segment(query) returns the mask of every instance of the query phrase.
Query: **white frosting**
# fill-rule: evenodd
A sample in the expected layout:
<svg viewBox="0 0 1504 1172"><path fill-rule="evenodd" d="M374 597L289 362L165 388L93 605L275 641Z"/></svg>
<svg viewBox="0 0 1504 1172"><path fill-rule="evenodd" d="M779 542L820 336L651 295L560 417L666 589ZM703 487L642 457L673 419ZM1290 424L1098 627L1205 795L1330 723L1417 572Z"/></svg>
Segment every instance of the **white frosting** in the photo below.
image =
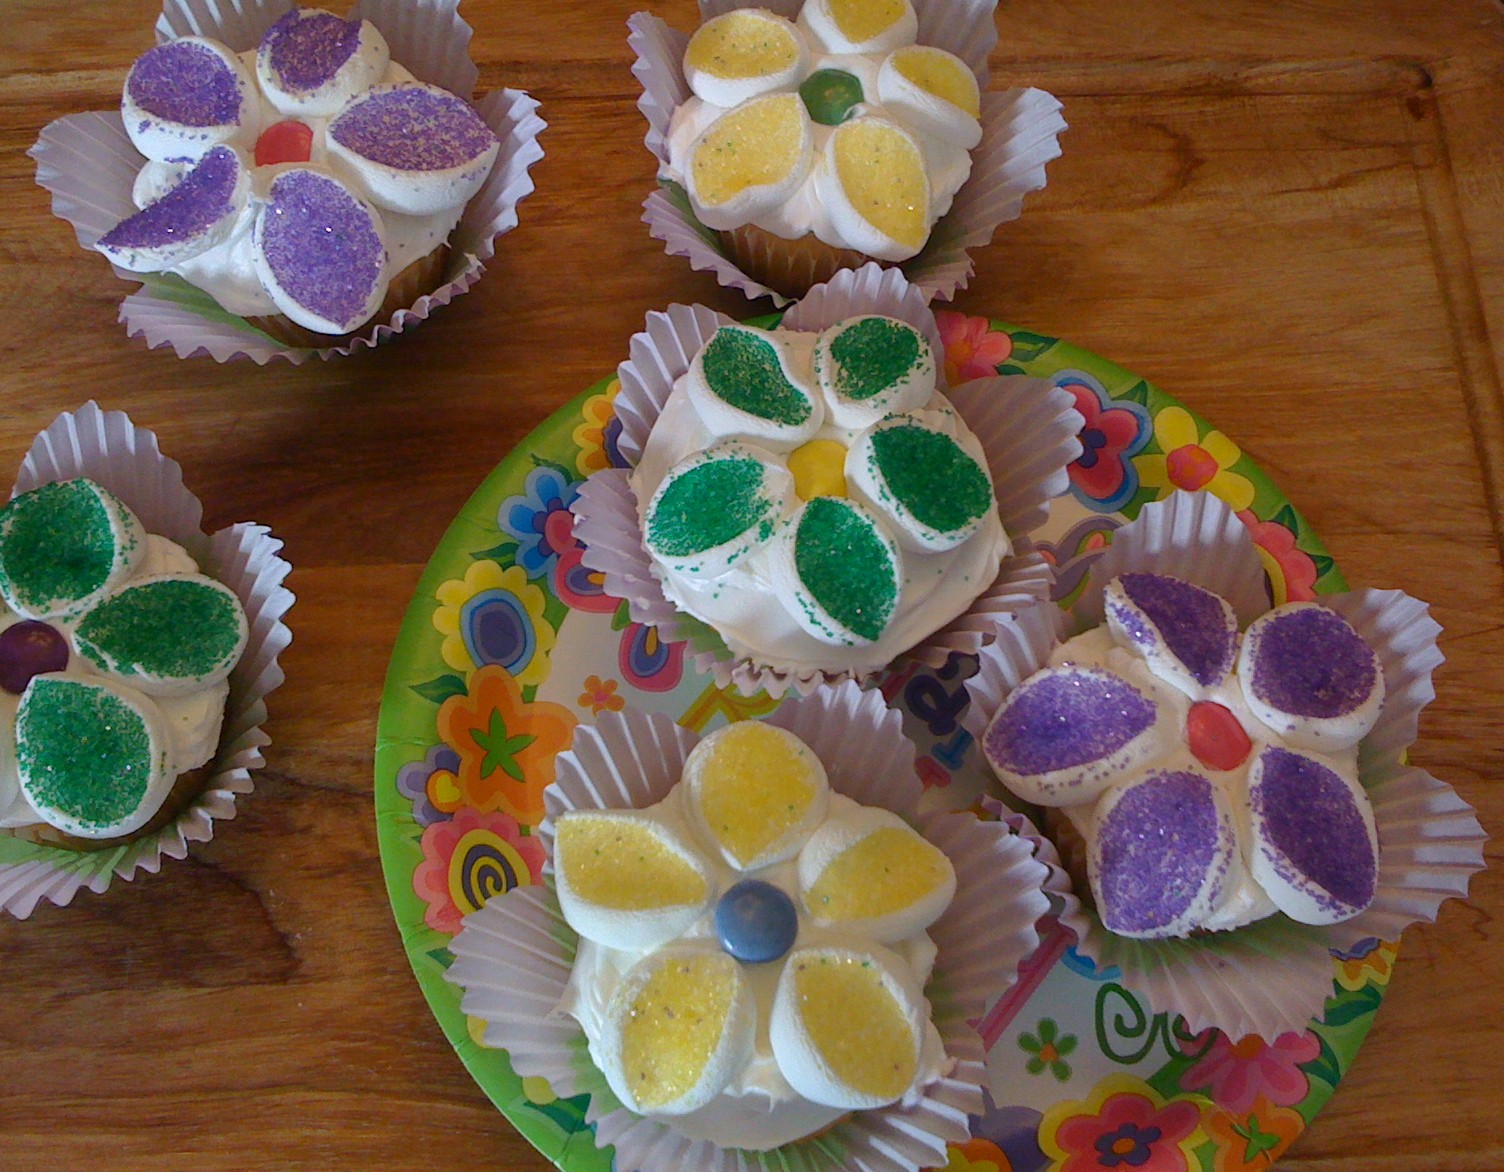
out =
<svg viewBox="0 0 1504 1172"><path fill-rule="evenodd" d="M803 80L821 69L839 69L857 78L865 100L852 109L851 118L879 119L909 135L923 156L929 191L930 226L946 213L972 170L969 149L981 140L980 122L967 112L922 91L890 69L897 79L884 77L883 66L891 49L914 43L913 12L864 47L854 48L840 35L822 0L810 0L801 11L795 35L806 42L800 58L808 63L796 77L780 73L742 82L724 95L747 93L742 102L770 94L796 91ZM702 87L700 71L694 71L693 95L673 112L666 140L668 163L660 176L686 187L696 215L709 228L724 230L749 223L788 240L810 235L834 247L855 249L881 260L903 261L920 251L887 238L853 208L835 176L827 147L838 127L819 124L805 116L810 145L791 174L774 186L750 189L717 208L704 205L694 192L690 162L701 135L739 103L721 104L722 90Z"/></svg>
<svg viewBox="0 0 1504 1172"><path fill-rule="evenodd" d="M273 179L283 171L305 167L334 176L356 196L376 200L362 172L345 151L334 149L325 132L340 106L326 114L299 115L295 117L313 132L308 162L254 165L255 143L265 129L290 117L253 85L247 95L241 126L224 140L239 152L249 178L249 187L223 236L192 256L164 267L210 295L229 313L250 317L284 313L263 284L256 262L253 229ZM446 242L462 215L469 196L425 214L411 215L385 209L377 217L386 251L385 274L374 299L378 307L390 280L415 261L427 255ZM186 163L159 161L169 156L149 156L133 187L132 198L137 208L143 208L170 190L190 168ZM416 83L413 75L396 61L389 61L375 84ZM252 74L256 68L257 50L238 55L243 69ZM464 187L451 184L445 189L456 195ZM304 320L306 327L317 330L321 327ZM367 173L376 165L365 163ZM343 333L343 327L328 332Z"/></svg>
<svg viewBox="0 0 1504 1172"><path fill-rule="evenodd" d="M147 822L176 776L209 763L216 751L230 684L222 679L185 695L153 698L118 682L111 685L119 692L133 695L143 708L149 708L164 743L167 784L140 823ZM22 792L15 759L14 720L22 697L0 690L0 829L34 825L43 818ZM198 563L180 546L161 535L147 534L141 544L141 555L119 586L164 574L196 574ZM70 677L108 683L104 676L74 650L74 629L82 614L47 621L66 638L69 659L64 670ZM0 631L24 619L6 606L0 610ZM129 833L129 829L115 829L108 834Z"/></svg>
<svg viewBox="0 0 1504 1172"><path fill-rule="evenodd" d="M752 1051L712 1100L692 1111L662 1119L690 1139L706 1139L720 1146L766 1150L813 1133L840 1118L848 1109L812 1102L798 1093L775 1057L770 1030L781 962L740 966L757 1016ZM652 949L611 949L581 936L570 978L557 1010L578 1020L586 1036L591 1058L607 1074L613 1058L602 1041L610 1030L612 998L627 975ZM801 907L798 859L789 859L749 873L729 866L712 844L699 839L689 812L688 786L680 784L663 801L640 812L699 842L713 871L716 897L748 876L776 885ZM936 948L926 933L919 931L889 945L887 955L896 956L907 974L905 987L918 996L909 1003L927 1020L930 1011L920 992L933 970ZM924 1032L916 1077L900 1101L906 1105L917 1101L924 1088L949 1071L953 1063L945 1055L937 1032L930 1025ZM872 951L876 946L852 934L822 929L802 914L792 950L824 946ZM703 947L718 946L713 905L681 934L679 942ZM861 806L840 794L829 795L828 819L838 821L860 816Z"/></svg>
<svg viewBox="0 0 1504 1172"><path fill-rule="evenodd" d="M655 562L654 570L669 601L711 625L720 633L732 654L781 670L867 673L884 665L961 614L993 582L1010 545L995 508L988 512L979 530L953 550L903 554L901 587L891 620L879 639L869 644L835 645L810 633L800 618L800 604L778 559L786 556L776 537L738 559L725 573L712 578L689 574ZM631 481L643 522L648 504L670 471L681 461L716 444L721 438L698 413L685 375L678 380L652 430ZM791 367L802 372L801 385L817 386L812 371L816 333L776 331L788 340ZM860 432L835 425L829 408L813 439L834 441L850 449ZM928 410L955 413L945 395L932 390L924 405ZM768 443L784 459L790 448ZM971 435L957 419L961 434Z"/></svg>

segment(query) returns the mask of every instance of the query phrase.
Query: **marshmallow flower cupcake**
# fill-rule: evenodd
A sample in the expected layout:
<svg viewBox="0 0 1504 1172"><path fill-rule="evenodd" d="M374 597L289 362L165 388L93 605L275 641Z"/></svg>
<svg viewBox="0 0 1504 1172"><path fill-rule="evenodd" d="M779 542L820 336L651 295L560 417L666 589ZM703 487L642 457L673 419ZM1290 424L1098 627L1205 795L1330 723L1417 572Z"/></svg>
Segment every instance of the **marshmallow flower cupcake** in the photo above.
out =
<svg viewBox="0 0 1504 1172"><path fill-rule="evenodd" d="M402 66L382 30L382 4L346 19L321 10L262 5L216 38L210 28L164 41L138 58L123 83L120 128L144 160L130 185L130 209L80 238L105 255L120 273L171 274L208 295L222 316L231 314L288 346L331 347L433 293L461 266L449 264L451 236L471 248L470 233L456 233L469 206L518 151L520 129ZM466 73L434 59L434 40L463 28L447 5L425 7L419 21L396 26L427 76ZM38 145L40 180L64 194L46 173L46 145L68 139L63 124L53 124ZM241 44L248 27L261 30L252 46ZM59 203L60 215L80 210Z"/></svg>
<svg viewBox="0 0 1504 1172"><path fill-rule="evenodd" d="M967 1022L1016 977L1017 962L1038 945L1033 923L1048 905L1038 885L1046 869L1003 823L981 823L969 814L915 815L914 751L879 695L847 684L783 705L769 721L735 723L700 739L663 717L625 712L578 731L574 749L562 756L540 836L551 849L548 888L512 891L471 916L452 946L457 959L448 976L465 990L464 1011L486 1022L485 1042L505 1047L518 1073L545 1077L561 1095L588 1091L598 1143L615 1145L618 1167L913 1169L938 1163L980 1101L981 1045ZM526 961L541 933L553 946Z"/></svg>
<svg viewBox="0 0 1504 1172"><path fill-rule="evenodd" d="M236 798L252 790L250 771L263 762L265 698L283 679L276 657L291 638L282 619L293 598L281 585L289 568L264 527L244 523L207 536L200 531L201 505L183 486L180 467L160 454L154 435L90 403L75 414L63 414L37 439L19 474L13 498L0 512L0 909L25 918L42 898L66 905L82 887L101 893L111 882L160 868L163 857L184 857L188 843L212 838L214 820L233 816Z"/></svg>
<svg viewBox="0 0 1504 1172"><path fill-rule="evenodd" d="M1077 931L1084 954L1122 970L1121 980L1161 1011L1184 1013L1194 1030L1213 1024L1234 1037L1254 1032L1270 1040L1317 1015L1332 981L1327 949L1346 949L1367 936L1393 940L1414 919L1432 919L1446 894L1465 894L1469 874L1481 866L1481 827L1451 788L1402 762L1437 664L1436 627L1421 604L1397 592L1362 591L1267 609L1261 567L1246 529L1216 497L1179 494L1123 528L1093 567L1076 616L1090 628L1061 644L1055 637L1060 612L1048 607L1026 613L983 652L967 722L998 779L1019 800L1041 808L1089 910L1070 897L1063 920Z"/></svg>
<svg viewBox="0 0 1504 1172"><path fill-rule="evenodd" d="M723 280L756 295L769 291L796 297L841 269L876 260L937 278L937 290L956 276L940 272L949 264L965 264L965 246L986 241L1000 220L1017 215L1024 194L1044 185L1043 165L1058 154L1059 103L1036 90L986 96L986 56L995 39L992 0L938 3L921 0L796 0L765 5L701 3L703 23L687 41L644 13L630 21L650 128L647 145L658 155L664 191L684 199L677 225L672 207L648 201L648 222L676 253L685 249L676 229L690 223L718 233L724 268L703 246L688 253L696 267L716 267ZM984 196L957 208L957 196L975 170ZM956 214L935 250L926 250L933 233L954 206Z"/></svg>
<svg viewBox="0 0 1504 1172"><path fill-rule="evenodd" d="M1063 486L1065 467L1078 449L1079 416L1052 389L1025 379L990 379L944 389L933 316L901 275L871 267L833 279L771 330L738 324L704 310L677 307L649 318L648 331L634 340L615 407L624 424L622 448L636 467L594 474L574 506L588 567L605 573L607 590L632 602L634 620L659 624L666 639L688 639L743 690L801 688L834 678L863 678L906 653L941 662L951 650L975 650L984 618L1046 594L1048 571L1025 541L1044 503Z"/></svg>

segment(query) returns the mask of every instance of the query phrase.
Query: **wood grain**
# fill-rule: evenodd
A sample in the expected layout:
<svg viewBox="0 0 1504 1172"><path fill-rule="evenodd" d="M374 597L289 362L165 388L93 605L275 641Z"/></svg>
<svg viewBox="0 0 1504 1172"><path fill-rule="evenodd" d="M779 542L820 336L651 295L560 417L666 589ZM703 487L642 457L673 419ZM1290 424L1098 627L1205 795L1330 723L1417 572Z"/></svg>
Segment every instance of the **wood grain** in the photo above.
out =
<svg viewBox="0 0 1504 1172"><path fill-rule="evenodd" d="M680 300L745 314L747 304L663 252L638 221L652 177L625 39L625 0L465 0L483 90L505 85L531 90L549 124L535 192L480 285L413 334L355 359L293 367L182 361L127 339L115 316L125 287L53 217L25 152L51 117L114 105L128 64L151 43L152 0L9 0L0 46L0 464L11 467L56 413L94 396L154 429L205 502L210 526L254 517L285 539L298 601L285 687L274 697L269 765L233 823L162 874L0 926L0 1166L17 1167L550 1166L490 1107L443 1038L409 972L385 897L371 811L372 749L385 659L421 569L451 517L500 457L556 407L615 366L646 311ZM1447 656L1412 759L1454 783L1496 835L1504 826L1500 713L1504 708L1504 422L1500 370L1504 321L1504 8L1492 0L1198 0L1155 6L1099 0L1011 0L1002 7L994 84L1042 84L1063 98L1071 128L1047 189L977 257L979 274L956 305L1075 341L1149 378L1231 434L1310 518L1353 584L1399 587L1433 602ZM1504 878L1493 846L1490 870L1433 925L1410 931L1375 1030L1336 1095L1281 1167L1337 1172L1504 1168L1504 1014L1498 994ZM681 29L694 24L691 0L648 5Z"/></svg>

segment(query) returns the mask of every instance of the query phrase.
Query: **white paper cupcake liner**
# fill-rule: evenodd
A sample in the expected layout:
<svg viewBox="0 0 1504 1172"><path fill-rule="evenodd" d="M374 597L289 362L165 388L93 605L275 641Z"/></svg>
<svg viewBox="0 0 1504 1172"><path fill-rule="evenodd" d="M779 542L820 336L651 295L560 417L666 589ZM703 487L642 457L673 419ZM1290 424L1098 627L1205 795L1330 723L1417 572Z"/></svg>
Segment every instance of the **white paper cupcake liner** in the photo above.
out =
<svg viewBox="0 0 1504 1172"><path fill-rule="evenodd" d="M988 93L987 57L998 38L994 21L996 0L915 0L920 44L942 48L962 58L977 76L983 93L981 106L982 140L972 153L972 171L947 213L936 222L925 249L899 267L926 299L948 300L967 285L975 268L967 250L988 244L998 226L1019 216L1026 196L1046 186L1046 164L1061 154L1058 137L1066 128L1059 101L1041 89L1017 88ZM667 133L674 110L691 96L681 65L690 34L671 29L662 19L641 11L629 18L629 44L636 58L632 71L644 89L638 105L649 125L644 142L658 160L660 173L668 168ZM716 234L699 223L685 201L662 188L646 197L643 220L670 255L685 256L695 270L712 272L721 285L739 290L750 298L767 296L780 306L790 300L744 273L722 249ZM760 7L792 19L802 5L800 0L700 0L701 22L737 8Z"/></svg>
<svg viewBox="0 0 1504 1172"><path fill-rule="evenodd" d="M899 656L939 667L952 652L976 653L999 624L1024 607L1049 598L1053 572L1027 537L1046 520L1049 502L1068 488L1068 466L1079 454L1082 422L1071 395L1044 380L1012 376L977 379L945 392L982 445L993 477L1001 521L1014 546L995 579L966 612ZM821 685L852 678L851 673L799 670L733 657L721 639L704 623L678 610L665 596L643 544L630 470L609 469L591 475L573 506L586 567L604 575L607 593L627 600L633 621L657 626L665 640L689 642L698 670L711 673L719 684L750 694L761 688L778 697L792 689L802 695ZM729 318L702 306L676 305L647 314L645 329L631 339L628 359L617 368L621 386L614 405L622 426L618 448L634 468L678 378L687 372L696 353ZM927 336L937 355L944 352L935 321L922 293L898 272L871 264L841 273L814 289L785 315L781 328L816 331L858 314L884 314L907 322Z"/></svg>
<svg viewBox="0 0 1504 1172"><path fill-rule="evenodd" d="M1423 604L1398 591L1361 590L1319 599L1345 616L1380 657L1387 697L1376 727L1359 748L1359 776L1372 804L1380 842L1380 867L1374 903L1363 914L1338 924L1312 928L1279 914L1240 929L1183 940L1144 941L1115 936L1104 929L1098 916L1072 896L1059 918L1078 935L1078 950L1101 967L1118 966L1122 985L1142 995L1155 1010L1182 1013L1193 1031L1215 1026L1234 1038L1253 1033L1271 1040L1318 1017L1332 986L1330 951L1348 950L1365 938L1396 939L1409 923L1435 920L1444 899L1465 896L1471 875L1482 868L1485 835L1472 808L1441 780L1403 763L1402 754L1414 738L1420 711L1434 696L1431 673L1442 660L1435 641L1440 630ZM1252 537L1226 504L1208 493L1179 494L1145 507L1137 520L1115 532L1112 546L1088 571L1087 587L1076 609L1083 628L1101 613L1101 593L1111 577L1130 570L1169 573L1224 594L1245 623L1270 607ZM981 652L979 672L966 683L972 702L962 722L978 739L1010 689L1042 667L1063 632L1057 608L1041 607L1019 615ZM1058 894L1062 883L1058 876L1049 886Z"/></svg>
<svg viewBox="0 0 1504 1172"><path fill-rule="evenodd" d="M828 1132L760 1154L691 1141L668 1126L623 1109L589 1059L583 1033L572 1018L554 1012L570 973L577 938L561 917L551 887L518 888L469 916L450 947L457 959L445 976L463 989L462 1010L485 1021L485 1044L505 1048L518 1075L544 1077L561 1096L589 1092L598 1145L614 1145L620 1172L676 1167L708 1172L863 1169L869 1172L907 1172L944 1162L946 1143L965 1140L968 1115L980 1112L985 1077L982 1042L970 1023L1016 979L1018 964L1039 946L1035 923L1050 907L1042 888L1049 869L1033 857L1034 846L1004 823L979 821L967 813L916 817L922 788L914 771L915 747L901 732L901 718L877 695L848 684L783 704L768 720L802 737L826 765L832 789L864 804L884 806L906 817L952 859L958 877L957 897L929 931L940 952L930 986L936 1026L957 1068L928 1088L916 1106L852 1113ZM551 857L554 820L567 809L639 808L666 797L699 737L663 715L628 711L604 714L597 725L578 728L572 749L559 757L556 780L545 793L548 815L538 832Z"/></svg>
<svg viewBox="0 0 1504 1172"><path fill-rule="evenodd" d="M100 894L116 879L132 880L139 871L157 872L164 858L184 858L190 843L212 839L215 821L234 818L237 797L253 791L252 771L264 765L266 697L284 681L278 658L292 638L283 618L295 599L283 584L291 565L278 555L282 545L264 526L242 522L206 536L201 530L202 504L184 485L180 465L161 454L154 432L134 426L124 413L102 411L92 400L74 413L64 413L36 438L18 473L12 496L54 481L85 475L108 488L133 508L148 532L163 535L183 546L207 574L234 590L246 610L250 634L244 654L229 678L230 686L213 777L176 819L158 831L125 845L84 852L36 845L26 847L32 859L0 864L0 909L24 920L43 899L66 906L83 887Z"/></svg>
<svg viewBox="0 0 1504 1172"><path fill-rule="evenodd" d="M182 358L205 354L221 362L244 356L259 364L281 357L297 365L313 357L325 359L371 347L410 328L476 284L494 253L496 237L517 226L517 204L535 189L528 170L544 155L537 138L546 125L536 112L539 103L520 91L501 89L473 103L502 145L488 177L450 236L445 284L380 322L368 322L357 337L320 348L287 346L219 307L207 295L172 277L115 270L117 277L143 285L122 301L120 316L130 337L142 336L150 349L169 345ZM80 244L89 250L105 232L136 210L130 192L144 160L129 141L118 110L65 116L47 125L28 154L37 161L37 182L51 193L53 213L73 225ZM377 25L390 44L392 56L421 79L468 98L478 74L467 53L473 30L457 13L458 0L361 0L351 12ZM285 0L166 0L156 27L158 42L189 34L216 38L238 52L254 48L264 31L294 5Z"/></svg>

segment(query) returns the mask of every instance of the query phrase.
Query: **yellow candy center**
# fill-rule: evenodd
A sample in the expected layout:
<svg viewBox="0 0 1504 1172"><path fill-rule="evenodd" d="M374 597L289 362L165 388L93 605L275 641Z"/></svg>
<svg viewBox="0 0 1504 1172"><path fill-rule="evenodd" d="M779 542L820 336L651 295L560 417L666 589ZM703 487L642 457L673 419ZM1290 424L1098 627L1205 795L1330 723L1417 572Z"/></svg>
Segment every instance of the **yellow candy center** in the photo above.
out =
<svg viewBox="0 0 1504 1172"><path fill-rule="evenodd" d="M798 56L798 45L787 26L750 11L733 11L706 23L692 37L686 50L685 66L723 79L740 79L776 74L790 67Z"/></svg>
<svg viewBox="0 0 1504 1172"><path fill-rule="evenodd" d="M980 116L979 87L974 74L960 59L942 50L930 47L914 46L895 50L891 59L895 69L913 85L955 106L976 119Z"/></svg>
<svg viewBox="0 0 1504 1172"><path fill-rule="evenodd" d="M720 1045L734 1000L739 978L736 961L721 952L671 957L654 972L634 999L622 1023L622 1060L624 1074L640 1106L650 1111L681 1099L698 1085Z"/></svg>
<svg viewBox="0 0 1504 1172"><path fill-rule="evenodd" d="M826 496L848 496L844 472L844 466L847 450L843 444L832 440L812 440L795 449L788 457L787 466L794 477L796 494L803 500Z"/></svg>
<svg viewBox="0 0 1504 1172"><path fill-rule="evenodd" d="M703 205L714 206L722 205L750 187L774 185L789 175L799 161L807 114L797 92L755 99L718 119L701 140L691 162L696 193Z"/></svg>
<svg viewBox="0 0 1504 1172"><path fill-rule="evenodd" d="M708 886L700 873L646 824L629 820L586 815L561 819L555 843L556 864L578 896L594 905L623 910L642 910L696 903L705 899Z"/></svg>
<svg viewBox="0 0 1504 1172"><path fill-rule="evenodd" d="M907 134L893 126L872 120L858 120L837 128L832 142L837 175L854 209L892 241L917 252L923 245L929 232L929 192L921 151Z"/></svg>
<svg viewBox="0 0 1504 1172"><path fill-rule="evenodd" d="M804 896L807 908L823 919L841 921L886 915L911 906L947 882L951 871L944 854L915 832L905 828L887 827L879 829L846 849L829 864Z"/></svg>
<svg viewBox="0 0 1504 1172"><path fill-rule="evenodd" d="M735 724L720 738L704 768L699 785L699 802L707 826L735 860L746 867L803 820L818 791L808 751L788 741L772 729L752 720Z"/></svg>
<svg viewBox="0 0 1504 1172"><path fill-rule="evenodd" d="M879 35L896 23L904 14L904 0L828 0L828 7L837 26L847 39L856 44L863 43Z"/></svg>
<svg viewBox="0 0 1504 1172"><path fill-rule="evenodd" d="M796 958L795 991L806 1031L837 1079L858 1092L887 1100L898 1099L913 1081L917 1070L918 1044L902 1006L886 986L881 969L874 962L855 957L814 954Z"/></svg>

